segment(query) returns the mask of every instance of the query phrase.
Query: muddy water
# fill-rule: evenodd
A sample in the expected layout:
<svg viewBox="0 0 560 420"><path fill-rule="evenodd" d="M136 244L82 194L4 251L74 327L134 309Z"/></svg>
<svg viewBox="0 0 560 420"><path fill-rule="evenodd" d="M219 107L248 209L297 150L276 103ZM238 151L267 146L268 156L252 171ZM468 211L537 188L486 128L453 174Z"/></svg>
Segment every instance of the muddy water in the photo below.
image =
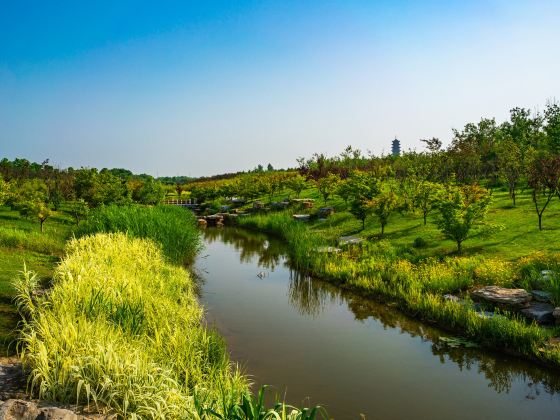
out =
<svg viewBox="0 0 560 420"><path fill-rule="evenodd" d="M204 234L206 247L194 265L202 280L202 300L207 312L208 322L214 325L225 338L233 360L239 363L257 386L269 384L290 403L300 405L323 404L332 417L339 419L360 418L360 414L372 419L560 419L560 374L504 355L467 347L446 338L450 335L405 316L396 309L364 299L323 282L303 276L290 267L284 244L264 235L228 228L223 230L207 229Z"/></svg>

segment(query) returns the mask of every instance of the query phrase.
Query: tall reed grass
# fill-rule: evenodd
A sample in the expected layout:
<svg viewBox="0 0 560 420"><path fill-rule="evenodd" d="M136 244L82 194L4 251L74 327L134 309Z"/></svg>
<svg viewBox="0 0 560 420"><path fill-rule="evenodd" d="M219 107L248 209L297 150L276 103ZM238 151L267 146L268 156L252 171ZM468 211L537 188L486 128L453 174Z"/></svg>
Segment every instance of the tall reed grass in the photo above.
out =
<svg viewBox="0 0 560 420"><path fill-rule="evenodd" d="M123 206L112 205L101 207L92 212L86 221L79 225L75 233L77 237L98 233L125 232L134 237L151 239L161 245L164 253L171 262L180 264L192 259L201 247L201 241L194 214L188 210L174 206L161 206L149 207L137 205Z"/></svg>
<svg viewBox="0 0 560 420"><path fill-rule="evenodd" d="M35 300L31 290L37 281L27 271L17 284L19 306L27 319L22 331L22 355L24 364L30 370L29 381L31 389L39 398L69 403L92 404L108 408L125 417L176 418L195 418L197 414L194 398L195 393L208 406L220 411L224 397L238 399L247 389L247 382L229 361L223 341L217 334L202 327L202 310L198 304L192 282L184 269L166 263L158 246L147 240L130 238L123 234L100 234L70 241L67 247L68 254L56 270L53 286L47 296Z"/></svg>

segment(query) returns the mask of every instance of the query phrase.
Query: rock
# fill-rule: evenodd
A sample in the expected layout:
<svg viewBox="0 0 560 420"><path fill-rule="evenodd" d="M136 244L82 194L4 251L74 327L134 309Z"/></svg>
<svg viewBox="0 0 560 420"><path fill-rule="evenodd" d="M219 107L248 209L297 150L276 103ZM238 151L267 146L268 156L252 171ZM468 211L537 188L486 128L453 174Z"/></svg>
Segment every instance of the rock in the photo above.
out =
<svg viewBox="0 0 560 420"><path fill-rule="evenodd" d="M476 290L471 293L474 297L494 304L514 306L517 307L528 307L528 303L532 300L532 295L523 289L512 289L495 286L487 286Z"/></svg>
<svg viewBox="0 0 560 420"><path fill-rule="evenodd" d="M553 313L552 314L555 320L556 325L560 325L560 307L556 307L553 311Z"/></svg>
<svg viewBox="0 0 560 420"><path fill-rule="evenodd" d="M207 225L207 221L204 219L198 219L197 223L199 227L206 227Z"/></svg>
<svg viewBox="0 0 560 420"><path fill-rule="evenodd" d="M550 280L551 276L555 273L551 270L542 270L541 272L541 276L543 280Z"/></svg>
<svg viewBox="0 0 560 420"><path fill-rule="evenodd" d="M80 417L73 412L69 410L61 408L55 407L47 407L39 409L39 414L36 419L47 420L76 420Z"/></svg>
<svg viewBox="0 0 560 420"><path fill-rule="evenodd" d="M477 311L476 313L478 317L486 319L492 318L496 316L497 315L493 312L487 311Z"/></svg>
<svg viewBox="0 0 560 420"><path fill-rule="evenodd" d="M533 297L533 299L540 302L549 303L551 302L552 297L551 293L545 291L539 290L532 290L531 293Z"/></svg>
<svg viewBox="0 0 560 420"><path fill-rule="evenodd" d="M323 207L319 209L318 213L318 217L322 218L326 218L334 214L334 208L332 207Z"/></svg>
<svg viewBox="0 0 560 420"><path fill-rule="evenodd" d="M65 408L57 407L45 402L28 401L19 399L10 399L0 403L0 420L116 420L117 416L114 414L97 414L91 413L77 414L73 411Z"/></svg>
<svg viewBox="0 0 560 420"><path fill-rule="evenodd" d="M552 312L556 309L553 306L547 303L536 301L538 302L531 302L529 307L525 308L520 311L522 315L528 319L533 320L540 324L553 324L555 319Z"/></svg>
<svg viewBox="0 0 560 420"><path fill-rule="evenodd" d="M448 294L444 294L446 295L443 295L444 300L455 302L460 302L460 298L454 295Z"/></svg>
<svg viewBox="0 0 560 420"><path fill-rule="evenodd" d="M321 253L337 253L343 251L339 248L328 246L324 246L322 247L318 247L316 250L316 252Z"/></svg>
<svg viewBox="0 0 560 420"><path fill-rule="evenodd" d="M311 209L313 206L313 202L309 201L304 201L303 204L304 208L307 209Z"/></svg>
<svg viewBox="0 0 560 420"><path fill-rule="evenodd" d="M39 415L39 410L36 404L32 402L20 400L10 399L3 403L0 409L0 420L35 420Z"/></svg>
<svg viewBox="0 0 560 420"><path fill-rule="evenodd" d="M311 217L310 215L304 214L295 214L292 216L294 220L305 221L309 221Z"/></svg>
<svg viewBox="0 0 560 420"><path fill-rule="evenodd" d="M259 201L255 201L253 204L253 209L264 209L264 203L263 203Z"/></svg>
<svg viewBox="0 0 560 420"><path fill-rule="evenodd" d="M339 246L347 245L351 245L360 243L364 241L364 239L359 237L353 236L343 236L337 239L339 240L337 241Z"/></svg>

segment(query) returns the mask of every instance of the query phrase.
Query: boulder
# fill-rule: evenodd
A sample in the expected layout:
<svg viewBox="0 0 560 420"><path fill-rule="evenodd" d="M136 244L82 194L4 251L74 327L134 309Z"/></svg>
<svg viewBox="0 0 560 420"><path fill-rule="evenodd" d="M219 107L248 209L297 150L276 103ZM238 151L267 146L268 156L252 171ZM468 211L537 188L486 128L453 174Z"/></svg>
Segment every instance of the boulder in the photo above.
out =
<svg viewBox="0 0 560 420"><path fill-rule="evenodd" d="M319 209L318 213L318 217L322 218L326 218L332 215L335 211L333 207L323 207Z"/></svg>
<svg viewBox="0 0 560 420"><path fill-rule="evenodd" d="M455 302L460 302L460 298L457 296L450 294L444 294L443 296L444 300Z"/></svg>
<svg viewBox="0 0 560 420"><path fill-rule="evenodd" d="M339 246L350 245L358 244L364 241L364 239L356 236L341 236L343 237L339 237L337 242Z"/></svg>
<svg viewBox="0 0 560 420"><path fill-rule="evenodd" d="M295 214L292 216L294 220L303 221L309 221L311 217L310 215L304 214Z"/></svg>
<svg viewBox="0 0 560 420"><path fill-rule="evenodd" d="M533 297L533 299L540 302L549 303L551 302L552 297L551 293L545 291L539 290L532 290L531 293Z"/></svg>
<svg viewBox="0 0 560 420"><path fill-rule="evenodd" d="M205 227L207 226L207 222L206 220L201 218L202 219L198 219L197 223L199 227Z"/></svg>
<svg viewBox="0 0 560 420"><path fill-rule="evenodd" d="M521 307L527 307L533 296L524 289L512 289L495 286L487 286L475 290L471 293L473 297L494 304Z"/></svg>
<svg viewBox="0 0 560 420"><path fill-rule="evenodd" d="M541 273L541 278L546 281L551 279L551 278L554 274L555 273L551 270L542 270Z"/></svg>
<svg viewBox="0 0 560 420"><path fill-rule="evenodd" d="M555 320L555 324L558 325L560 325L560 307L556 307L553 311L553 313L552 314Z"/></svg>
<svg viewBox="0 0 560 420"><path fill-rule="evenodd" d="M338 248L330 246L321 246L323 247L318 247L316 250L316 252L321 253L337 253L343 251L339 248Z"/></svg>
<svg viewBox="0 0 560 420"><path fill-rule="evenodd" d="M52 406L42 407L38 406L36 402L14 399L10 399L3 403L0 409L0 420L36 420L40 419L49 420L77 420L79 417L73 412L69 410Z"/></svg>
<svg viewBox="0 0 560 420"><path fill-rule="evenodd" d="M555 319L553 315L555 308L551 305L547 303L535 301L530 303L528 308L525 308L520 311L523 316L530 320L534 320L540 324L550 324L554 323Z"/></svg>

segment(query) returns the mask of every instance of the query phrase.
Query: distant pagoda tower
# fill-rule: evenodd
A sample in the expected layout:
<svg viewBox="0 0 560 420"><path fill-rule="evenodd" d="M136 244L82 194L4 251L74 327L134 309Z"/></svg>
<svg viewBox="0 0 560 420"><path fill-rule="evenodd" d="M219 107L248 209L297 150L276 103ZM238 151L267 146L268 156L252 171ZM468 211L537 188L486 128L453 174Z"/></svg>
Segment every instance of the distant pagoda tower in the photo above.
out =
<svg viewBox="0 0 560 420"><path fill-rule="evenodd" d="M392 142L392 155L395 156L400 156L401 149L400 148L400 142L396 137Z"/></svg>

